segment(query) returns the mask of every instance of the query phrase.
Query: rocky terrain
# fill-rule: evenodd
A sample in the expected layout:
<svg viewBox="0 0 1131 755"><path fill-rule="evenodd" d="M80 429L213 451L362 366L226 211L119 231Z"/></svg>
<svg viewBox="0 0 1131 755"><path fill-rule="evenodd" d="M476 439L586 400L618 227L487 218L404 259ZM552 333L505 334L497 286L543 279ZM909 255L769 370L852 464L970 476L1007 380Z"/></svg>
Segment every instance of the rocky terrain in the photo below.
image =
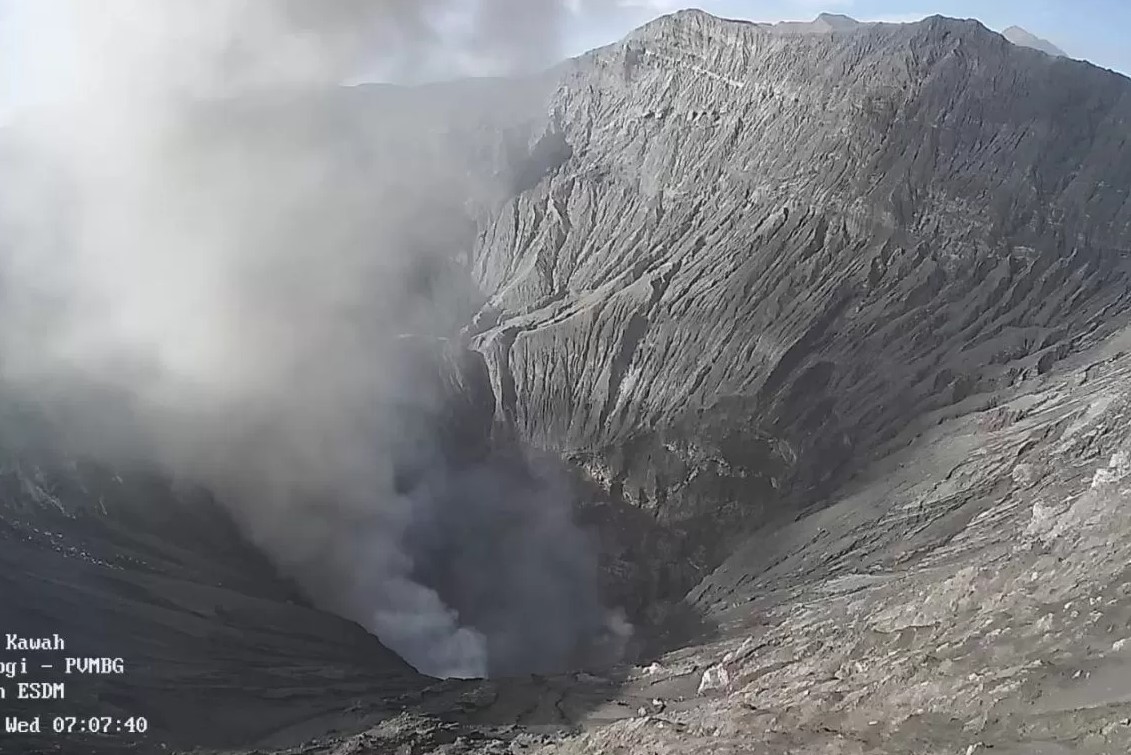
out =
<svg viewBox="0 0 1131 755"><path fill-rule="evenodd" d="M1127 183L1131 168L1122 126L1131 114L1125 78L1017 48L977 24L936 18L909 26L873 25L804 35L687 13L659 20L623 42L567 65L551 108L571 157L541 183L508 202L481 232L474 267L494 311L475 341L492 371L502 417L532 443L568 456L629 501L705 544L692 560L711 566L732 546L722 535L821 500L851 475L863 458L882 451L916 417L970 401L1050 368L1058 359L1111 333L1126 303Z"/></svg>
<svg viewBox="0 0 1131 755"><path fill-rule="evenodd" d="M660 19L624 39L522 83L487 81L410 90L367 86L330 96L300 130L303 140L326 134L380 166L384 150L417 150L422 172L459 160L467 182L435 184L426 199L454 216L456 258L435 262L462 292L467 325L445 336L462 357L451 381L453 458L469 447L477 460L519 453L553 459L574 477L579 520L597 532L606 600L627 610L638 639L625 662L557 675L443 683L419 675L356 625L316 611L246 543L207 494L134 473L88 468L16 442L5 461L0 596L33 629L62 626L98 652L133 656L145 673L95 688L101 703L154 718L152 742L290 753L559 752L1065 753L1124 752L1131 737L1131 550L1128 312L1131 296L1131 81L1111 72L1016 45L976 23L935 17L913 25L858 24L841 16L777 27L728 21L690 10ZM458 110L457 127L420 135L380 113ZM80 751L38 740L15 751Z"/></svg>

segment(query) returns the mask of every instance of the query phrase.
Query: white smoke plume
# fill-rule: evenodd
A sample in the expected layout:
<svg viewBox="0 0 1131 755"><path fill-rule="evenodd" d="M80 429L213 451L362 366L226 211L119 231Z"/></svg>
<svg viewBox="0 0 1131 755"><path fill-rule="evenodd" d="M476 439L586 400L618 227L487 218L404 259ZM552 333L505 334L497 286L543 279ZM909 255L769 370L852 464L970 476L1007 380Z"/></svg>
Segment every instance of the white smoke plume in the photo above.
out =
<svg viewBox="0 0 1131 755"><path fill-rule="evenodd" d="M37 41L23 56L31 81L53 89L49 103L18 117L0 136L0 294L0 371L5 382L66 417L79 449L107 460L133 457L165 465L171 474L208 486L227 504L252 538L321 605L359 621L424 672L442 676L471 676L546 668L573 661L580 646L602 630L593 551L572 522L566 485L511 461L453 464L442 437L452 410L444 376L465 380L438 353L473 309L476 296L450 261L472 244L474 227L459 194L474 189L458 153L433 160L411 137L442 130L459 117L441 106L413 110L405 92L388 92L360 123L340 82L367 76L423 81L470 72L533 71L557 56L566 5L560 0L10 0L22 37Z"/></svg>

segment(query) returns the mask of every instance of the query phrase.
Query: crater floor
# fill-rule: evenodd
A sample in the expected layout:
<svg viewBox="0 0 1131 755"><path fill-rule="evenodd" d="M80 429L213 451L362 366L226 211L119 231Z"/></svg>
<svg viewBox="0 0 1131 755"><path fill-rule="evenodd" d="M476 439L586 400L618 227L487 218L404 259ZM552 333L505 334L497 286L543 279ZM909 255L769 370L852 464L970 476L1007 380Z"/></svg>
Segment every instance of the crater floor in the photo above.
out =
<svg viewBox="0 0 1131 755"><path fill-rule="evenodd" d="M985 408L949 418L931 418L901 437L903 449L864 467L827 508L761 529L687 598L717 628L651 663L606 673L438 686L424 697L449 717L443 724L416 710L357 735L292 749L286 753L407 752L468 753L719 753L924 754L989 751L1014 754L1124 753L1131 734L1131 358L1131 330L1071 361L1057 374L1037 378L988 399Z"/></svg>

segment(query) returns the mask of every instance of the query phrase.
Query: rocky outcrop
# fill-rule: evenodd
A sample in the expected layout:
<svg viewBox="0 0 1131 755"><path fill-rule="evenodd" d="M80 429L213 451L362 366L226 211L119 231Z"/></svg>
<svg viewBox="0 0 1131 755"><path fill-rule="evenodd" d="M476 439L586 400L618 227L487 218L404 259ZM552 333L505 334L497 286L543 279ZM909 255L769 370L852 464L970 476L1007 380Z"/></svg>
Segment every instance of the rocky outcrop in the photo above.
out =
<svg viewBox="0 0 1131 755"><path fill-rule="evenodd" d="M826 23L825 33L794 34L788 29L725 21L691 10L658 20L618 43L563 66L550 110L571 154L539 183L507 201L482 228L473 267L494 313L475 341L492 370L502 415L525 439L573 458L610 489L670 524L720 531L820 499L917 416L978 402L978 396L1048 370L1057 359L1103 337L1127 309L1131 158L1123 139L1131 108L1128 80L1082 63L1036 56L973 22L934 18L910 25Z"/></svg>
<svg viewBox="0 0 1131 755"><path fill-rule="evenodd" d="M542 751L569 754L643 750L670 755L701 752L845 755L856 753L1122 753L1131 729L1131 643L1127 629L1131 611L1128 423L1129 336L1126 331L1104 346L1069 361L1067 368L999 394L996 408L943 420L879 463L868 466L821 511L754 535L689 597L722 627L720 640L697 643L635 670L620 697L636 711Z"/></svg>

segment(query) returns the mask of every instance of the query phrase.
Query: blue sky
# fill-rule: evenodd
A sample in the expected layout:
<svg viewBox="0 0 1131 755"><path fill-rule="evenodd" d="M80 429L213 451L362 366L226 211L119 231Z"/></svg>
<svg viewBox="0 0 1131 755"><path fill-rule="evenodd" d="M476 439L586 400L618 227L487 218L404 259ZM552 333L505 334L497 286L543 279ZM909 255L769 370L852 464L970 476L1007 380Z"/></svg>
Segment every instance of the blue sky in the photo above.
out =
<svg viewBox="0 0 1131 755"><path fill-rule="evenodd" d="M936 14L961 18L976 18L989 27L999 31L1012 25L1022 26L1032 33L1049 40L1072 56L1131 75L1131 0L697 0L622 0L622 4L636 6L613 22L588 23L571 41L575 51L612 41L651 16L689 6L697 7L720 16L760 21L809 20L822 11L844 13L860 20L916 20Z"/></svg>

